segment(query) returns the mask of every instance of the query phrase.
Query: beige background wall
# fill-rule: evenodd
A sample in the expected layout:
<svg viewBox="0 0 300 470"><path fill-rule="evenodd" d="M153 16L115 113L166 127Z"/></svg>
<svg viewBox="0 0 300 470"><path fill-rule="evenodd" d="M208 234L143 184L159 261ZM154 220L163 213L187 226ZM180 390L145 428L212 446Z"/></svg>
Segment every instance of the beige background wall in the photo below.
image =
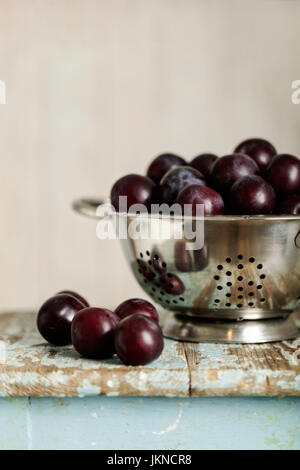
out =
<svg viewBox="0 0 300 470"><path fill-rule="evenodd" d="M209 150L222 154L228 153L238 141L248 136L258 135L267 137L282 151L300 154L300 106L291 104L291 81L300 78L300 2L296 0L201 0L0 0L0 79L7 83L7 104L0 107L0 309L34 307L47 296L61 288L74 288L86 295L92 302L108 306L141 293L127 267L117 242L96 240L95 223L72 214L69 203L80 195L106 195L115 179L129 172L143 172L152 156L163 150L175 151L189 158L199 152Z"/></svg>

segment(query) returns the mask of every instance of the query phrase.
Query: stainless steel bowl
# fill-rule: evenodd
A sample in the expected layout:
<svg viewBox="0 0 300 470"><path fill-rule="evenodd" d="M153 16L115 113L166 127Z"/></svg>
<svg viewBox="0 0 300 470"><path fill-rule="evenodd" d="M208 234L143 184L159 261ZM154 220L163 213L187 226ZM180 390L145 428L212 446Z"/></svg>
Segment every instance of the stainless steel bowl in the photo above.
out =
<svg viewBox="0 0 300 470"><path fill-rule="evenodd" d="M300 216L229 216L204 217L204 246L198 251L186 251L187 239L161 238L134 239L130 237L121 241L125 255L136 279L148 295L162 307L163 313L165 334L180 339L195 341L208 340L251 342L271 341L298 336L298 331L293 318L289 317L300 305ZM77 200L73 206L76 211L90 217L97 217L96 211L101 202L97 200ZM126 221L127 226L139 216L139 222L149 231L162 220L158 217L118 214L117 219ZM171 230L177 233L182 220L175 217L171 223Z"/></svg>

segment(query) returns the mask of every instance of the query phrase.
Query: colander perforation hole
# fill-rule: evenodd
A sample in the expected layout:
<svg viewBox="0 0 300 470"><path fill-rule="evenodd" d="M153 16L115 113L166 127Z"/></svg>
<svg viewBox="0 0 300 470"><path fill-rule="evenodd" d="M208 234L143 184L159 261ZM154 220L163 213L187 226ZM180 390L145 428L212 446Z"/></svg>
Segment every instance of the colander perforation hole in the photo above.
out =
<svg viewBox="0 0 300 470"><path fill-rule="evenodd" d="M243 299L243 295L238 295L238 299Z"/></svg>
<svg viewBox="0 0 300 470"><path fill-rule="evenodd" d="M222 270L223 268L223 266L222 265L218 265L217 268L218 270Z"/></svg>
<svg viewBox="0 0 300 470"><path fill-rule="evenodd" d="M258 264L257 266L257 270L258 268L259 270L263 268L263 265L262 264Z"/></svg>
<svg viewBox="0 0 300 470"><path fill-rule="evenodd" d="M231 306L231 303L227 302L229 303L226 303L226 306L229 307Z"/></svg>
<svg viewBox="0 0 300 470"><path fill-rule="evenodd" d="M232 274L232 272L231 271L227 271L226 274L227 276L231 276Z"/></svg>
<svg viewBox="0 0 300 470"><path fill-rule="evenodd" d="M254 284L254 282L253 281L249 281L248 284L249 286L253 286Z"/></svg>
<svg viewBox="0 0 300 470"><path fill-rule="evenodd" d="M254 293L253 292L249 292L248 294L250 297L254 296Z"/></svg>
<svg viewBox="0 0 300 470"><path fill-rule="evenodd" d="M152 265L152 261L150 260L149 259L148 264L151 266Z"/></svg>
<svg viewBox="0 0 300 470"><path fill-rule="evenodd" d="M238 287L238 291L243 291L243 287Z"/></svg>
<svg viewBox="0 0 300 470"><path fill-rule="evenodd" d="M143 253L140 253L140 258L143 258Z"/></svg>
<svg viewBox="0 0 300 470"><path fill-rule="evenodd" d="M240 303L236 305L238 306L236 307L241 308L242 306L242 304Z"/></svg>
<svg viewBox="0 0 300 470"><path fill-rule="evenodd" d="M241 254L240 254L236 257L240 260L244 259L243 258L243 255Z"/></svg>
<svg viewBox="0 0 300 470"><path fill-rule="evenodd" d="M227 286L230 287L232 286L232 282L227 282Z"/></svg>
<svg viewBox="0 0 300 470"><path fill-rule="evenodd" d="M260 302L264 303L262 302L265 302L265 298L261 298L260 301Z"/></svg>
<svg viewBox="0 0 300 470"><path fill-rule="evenodd" d="M244 265L243 267L243 264L238 264L237 267L239 269L243 269Z"/></svg>
<svg viewBox="0 0 300 470"><path fill-rule="evenodd" d="M215 303L219 303L221 301L219 299L215 299L214 301Z"/></svg>
<svg viewBox="0 0 300 470"><path fill-rule="evenodd" d="M254 257L250 257L249 260L250 263L254 263L255 262L255 258Z"/></svg>
<svg viewBox="0 0 300 470"><path fill-rule="evenodd" d="M150 256L150 252L147 250L146 252L147 256Z"/></svg>
<svg viewBox="0 0 300 470"><path fill-rule="evenodd" d="M232 294L231 293L227 293L226 296L227 297L231 297Z"/></svg>
<svg viewBox="0 0 300 470"><path fill-rule="evenodd" d="M261 274L260 277L260 279L265 279L266 277L266 275L265 274Z"/></svg>
<svg viewBox="0 0 300 470"><path fill-rule="evenodd" d="M257 289L259 290L262 289L262 285L257 285Z"/></svg>
<svg viewBox="0 0 300 470"><path fill-rule="evenodd" d="M248 304L250 307L254 306L254 303L253 302L249 302Z"/></svg>
<svg viewBox="0 0 300 470"><path fill-rule="evenodd" d="M243 281L243 277L242 276L238 276L237 280L239 281Z"/></svg>
<svg viewBox="0 0 300 470"><path fill-rule="evenodd" d="M164 262L162 262L162 266L163 268L167 268L167 264Z"/></svg>
<svg viewBox="0 0 300 470"><path fill-rule="evenodd" d="M184 298L183 297L179 297L179 298L180 301L184 301Z"/></svg>
<svg viewBox="0 0 300 470"><path fill-rule="evenodd" d="M218 291L219 290L222 290L223 288L223 287L219 285L220 286L217 286Z"/></svg>
<svg viewBox="0 0 300 470"><path fill-rule="evenodd" d="M227 257L229 258L226 258L226 262L229 263L231 262L231 258Z"/></svg>
<svg viewBox="0 0 300 470"><path fill-rule="evenodd" d="M216 281L220 279L221 278L217 275L215 275L214 278Z"/></svg>

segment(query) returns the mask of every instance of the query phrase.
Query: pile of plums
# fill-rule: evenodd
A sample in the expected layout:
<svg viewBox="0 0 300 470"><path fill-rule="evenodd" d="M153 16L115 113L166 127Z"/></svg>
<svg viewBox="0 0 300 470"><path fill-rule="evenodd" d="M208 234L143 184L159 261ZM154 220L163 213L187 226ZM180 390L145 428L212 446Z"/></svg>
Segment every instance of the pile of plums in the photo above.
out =
<svg viewBox="0 0 300 470"><path fill-rule="evenodd" d="M197 204L204 204L204 215L237 214L245 215L258 214L285 214L300 215L300 161L297 157L287 154L277 154L275 147L268 141L258 138L254 138L243 141L236 147L233 154L220 157L210 153L201 154L188 163L182 157L169 153L162 154L155 158L147 169L147 176L130 174L119 179L113 186L111 192L111 202L115 209L119 211L119 196L127 196L127 209L134 204L143 204L149 211L152 204L168 204L179 203L183 208L185 204L190 204L195 216Z"/></svg>
<svg viewBox="0 0 300 470"><path fill-rule="evenodd" d="M37 326L40 333L47 341L57 346L64 346L72 343L75 349L84 357L95 359L102 359L111 357L116 353L122 362L127 365L144 365L158 358L164 347L163 335L160 327L158 314L154 306L148 301L141 299L130 299L120 304L114 312L105 308L98 308L90 307L88 303L83 297L72 291L62 291L47 300L40 308L37 318Z"/></svg>

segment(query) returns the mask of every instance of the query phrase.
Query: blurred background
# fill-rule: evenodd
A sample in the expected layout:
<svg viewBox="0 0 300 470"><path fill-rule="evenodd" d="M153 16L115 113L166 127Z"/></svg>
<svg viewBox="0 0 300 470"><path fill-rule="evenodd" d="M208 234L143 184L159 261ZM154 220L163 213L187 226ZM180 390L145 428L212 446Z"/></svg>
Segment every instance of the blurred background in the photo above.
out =
<svg viewBox="0 0 300 470"><path fill-rule="evenodd" d="M79 196L107 196L113 183L118 177L131 172L144 173L150 160L162 151L172 151L189 159L204 151L211 151L220 155L230 153L238 142L247 137L259 136L269 139L279 150L300 155L300 105L291 104L292 81L300 78L300 1L292 0L0 0L0 79L6 82L6 104L0 106L0 309L34 308L49 295L64 288L77 290L98 306L113 307L126 298L143 294L125 263L118 241L97 241L95 221L82 218L71 212L71 202Z"/></svg>

